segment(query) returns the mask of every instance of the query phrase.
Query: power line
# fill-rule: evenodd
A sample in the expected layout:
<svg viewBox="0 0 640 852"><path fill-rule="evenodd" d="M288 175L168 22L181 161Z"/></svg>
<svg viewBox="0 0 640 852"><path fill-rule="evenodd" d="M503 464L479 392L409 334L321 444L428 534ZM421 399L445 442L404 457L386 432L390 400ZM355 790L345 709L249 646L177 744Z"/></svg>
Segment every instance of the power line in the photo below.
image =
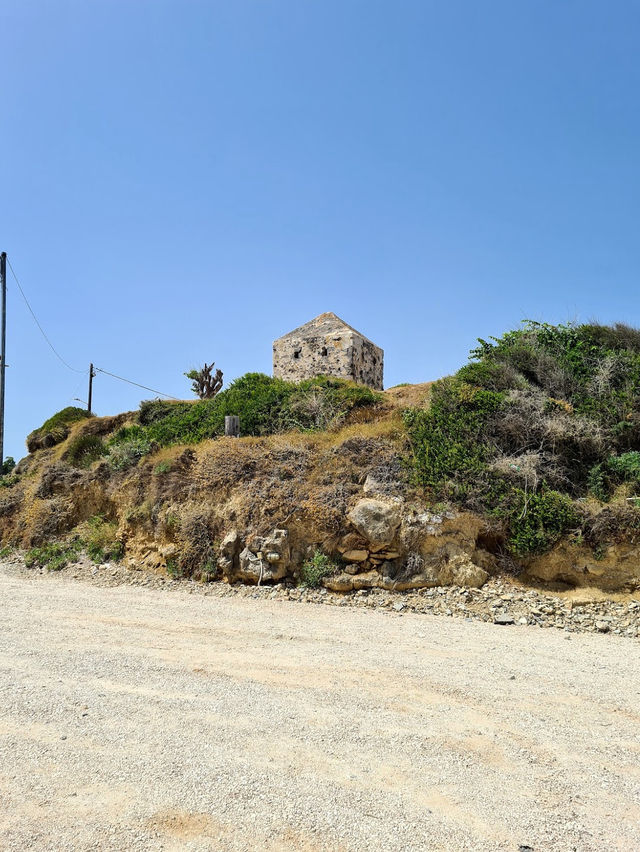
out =
<svg viewBox="0 0 640 852"><path fill-rule="evenodd" d="M165 393L156 390L107 371L99 368L95 367L96 372L102 373L127 383L167 398L176 401L180 401L177 398Z"/></svg>
<svg viewBox="0 0 640 852"><path fill-rule="evenodd" d="M32 317L46 342L58 359L70 370L77 373L83 373L87 370L79 370L69 365L54 347L37 318L24 292L11 263L10 259L7 256L7 262L24 301Z"/></svg>
<svg viewBox="0 0 640 852"><path fill-rule="evenodd" d="M78 369L71 366L67 362L58 352L45 332L30 304L8 257L7 262L23 299L33 319L44 339L52 351L61 362L65 366L71 371L83 375L87 373L87 369ZM116 379L175 401L179 401L176 397L156 390L141 384L96 367L96 371L112 377Z"/></svg>

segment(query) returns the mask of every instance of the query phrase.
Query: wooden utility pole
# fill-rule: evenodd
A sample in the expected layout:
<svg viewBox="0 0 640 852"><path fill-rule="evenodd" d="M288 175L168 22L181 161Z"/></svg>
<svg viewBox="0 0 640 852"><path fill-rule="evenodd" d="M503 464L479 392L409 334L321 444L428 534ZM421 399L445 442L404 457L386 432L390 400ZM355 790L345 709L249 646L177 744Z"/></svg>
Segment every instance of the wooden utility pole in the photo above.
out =
<svg viewBox="0 0 640 852"><path fill-rule="evenodd" d="M0 257L1 318L0 321L1 325L0 332L1 337L0 346L0 469L4 461L4 428L5 394L6 344L6 252L1 252Z"/></svg>
<svg viewBox="0 0 640 852"><path fill-rule="evenodd" d="M89 372L89 383L88 394L87 409L91 414L92 408L92 387L93 379L96 375L93 364L91 362Z"/></svg>

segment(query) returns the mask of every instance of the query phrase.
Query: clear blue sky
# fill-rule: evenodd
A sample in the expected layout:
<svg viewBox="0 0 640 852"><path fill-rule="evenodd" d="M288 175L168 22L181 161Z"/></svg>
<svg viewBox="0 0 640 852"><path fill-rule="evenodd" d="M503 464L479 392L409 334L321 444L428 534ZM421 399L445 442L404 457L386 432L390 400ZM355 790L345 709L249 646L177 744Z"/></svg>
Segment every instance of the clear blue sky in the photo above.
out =
<svg viewBox="0 0 640 852"><path fill-rule="evenodd" d="M251 370L271 371L271 340L323 311L333 310L385 348L385 385L434 379L459 367L477 338L500 333L526 317L554 321L598 319L640 324L637 294L640 263L639 3L580 0L402 0L22 0L1 4L0 240L48 335L70 365L87 370L89 362L175 396L190 396L184 370L214 359L229 379ZM26 433L78 396L86 400L85 379L57 362L32 322L10 275L6 453L21 457ZM150 395L102 375L95 380L94 408L99 415L130 409Z"/></svg>

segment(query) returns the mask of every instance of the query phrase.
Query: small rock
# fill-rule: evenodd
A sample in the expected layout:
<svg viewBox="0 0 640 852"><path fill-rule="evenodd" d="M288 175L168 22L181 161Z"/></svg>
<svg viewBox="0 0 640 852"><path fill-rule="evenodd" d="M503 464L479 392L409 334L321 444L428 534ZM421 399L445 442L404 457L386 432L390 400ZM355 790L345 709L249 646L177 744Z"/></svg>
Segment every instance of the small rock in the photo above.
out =
<svg viewBox="0 0 640 852"><path fill-rule="evenodd" d="M399 601L393 604L393 609L398 612L400 612L403 608L404 610L405 605L403 602Z"/></svg>
<svg viewBox="0 0 640 852"><path fill-rule="evenodd" d="M502 613L504 614L498 614L494 616L494 624L505 625L509 625L514 624L514 619L511 615Z"/></svg>
<svg viewBox="0 0 640 852"><path fill-rule="evenodd" d="M608 632L610 628L609 623L605 621L600 620L595 622L595 626L597 631L604 633Z"/></svg>

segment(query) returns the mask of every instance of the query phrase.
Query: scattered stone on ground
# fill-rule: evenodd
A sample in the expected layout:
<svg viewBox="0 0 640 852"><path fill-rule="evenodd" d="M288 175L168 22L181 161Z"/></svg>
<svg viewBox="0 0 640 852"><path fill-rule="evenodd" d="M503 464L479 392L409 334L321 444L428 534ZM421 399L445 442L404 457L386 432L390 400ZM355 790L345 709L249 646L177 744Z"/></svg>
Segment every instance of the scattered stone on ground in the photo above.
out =
<svg viewBox="0 0 640 852"><path fill-rule="evenodd" d="M606 594L594 589L577 589L565 592L554 592L525 586L508 577L493 577L480 588L451 586L419 589L401 592L378 589L363 589L341 593L322 588L296 587L284 582L259 586L240 583L211 582L207 583L184 579L176 579L111 563L96 565L85 558L63 569L60 573L101 586L131 585L157 589L187 588L192 594L248 597L256 599L285 599L305 603L321 603L334 606L363 607L385 609L394 612L414 612L484 621L504 625L556 628L569 632L609 633L635 638L640 637L640 591L629 594ZM27 569L19 556L13 556L3 563L12 571L29 573L38 572L45 573L47 569Z"/></svg>

